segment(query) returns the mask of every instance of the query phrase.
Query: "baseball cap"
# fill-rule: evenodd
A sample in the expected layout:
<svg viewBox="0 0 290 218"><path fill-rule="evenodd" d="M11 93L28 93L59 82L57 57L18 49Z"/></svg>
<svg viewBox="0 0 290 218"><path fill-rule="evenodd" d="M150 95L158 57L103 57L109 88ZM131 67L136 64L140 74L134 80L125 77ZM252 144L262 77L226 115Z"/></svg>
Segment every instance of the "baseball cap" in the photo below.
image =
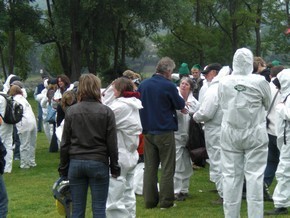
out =
<svg viewBox="0 0 290 218"><path fill-rule="evenodd" d="M208 74L211 70L214 70L219 71L222 67L222 65L218 63L214 63L207 65L203 71L200 73L204 74Z"/></svg>

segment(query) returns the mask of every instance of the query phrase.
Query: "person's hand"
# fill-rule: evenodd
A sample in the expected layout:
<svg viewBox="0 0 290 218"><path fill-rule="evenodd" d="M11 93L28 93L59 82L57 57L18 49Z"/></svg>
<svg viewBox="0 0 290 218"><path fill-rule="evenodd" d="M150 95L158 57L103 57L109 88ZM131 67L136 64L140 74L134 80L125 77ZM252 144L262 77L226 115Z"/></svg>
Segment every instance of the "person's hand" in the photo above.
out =
<svg viewBox="0 0 290 218"><path fill-rule="evenodd" d="M2 125L3 121L2 117L0 115L0 127Z"/></svg>
<svg viewBox="0 0 290 218"><path fill-rule="evenodd" d="M111 176L114 178L116 178L120 176L121 170L120 166L118 165L110 165L111 172Z"/></svg>
<svg viewBox="0 0 290 218"><path fill-rule="evenodd" d="M188 109L184 108L181 110L181 113L186 114L188 114L189 110L188 112Z"/></svg>

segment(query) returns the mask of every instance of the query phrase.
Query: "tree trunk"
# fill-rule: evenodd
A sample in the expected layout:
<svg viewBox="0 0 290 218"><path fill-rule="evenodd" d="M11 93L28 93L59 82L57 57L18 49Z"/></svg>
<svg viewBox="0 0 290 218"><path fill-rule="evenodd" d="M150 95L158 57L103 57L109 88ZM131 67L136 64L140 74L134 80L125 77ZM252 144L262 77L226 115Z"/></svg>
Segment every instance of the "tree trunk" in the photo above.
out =
<svg viewBox="0 0 290 218"><path fill-rule="evenodd" d="M80 65L81 59L81 36L79 20L79 14L78 12L80 8L80 0L71 0L71 50L71 72L66 72L69 74L71 81L75 81L78 80L81 74L81 63Z"/></svg>
<svg viewBox="0 0 290 218"><path fill-rule="evenodd" d="M231 23L232 35L232 54L234 54L238 47L238 30L236 17L235 19L234 17L236 10L237 5L235 1L230 1L230 15L232 19Z"/></svg>
<svg viewBox="0 0 290 218"><path fill-rule="evenodd" d="M123 66L123 68L126 64L126 31L122 26L121 31L121 50L122 48L121 53L121 66Z"/></svg>
<svg viewBox="0 0 290 218"><path fill-rule="evenodd" d="M14 68L15 54L16 42L15 35L15 31L14 27L10 27L10 31L8 33L8 64L8 75L13 74L14 72Z"/></svg>
<svg viewBox="0 0 290 218"><path fill-rule="evenodd" d="M258 1L257 9L256 12L257 18L255 22L256 23L255 28L256 40L256 44L255 55L257 56L261 56L261 36L260 32L262 11L262 8L263 0L259 0L261 1Z"/></svg>
<svg viewBox="0 0 290 218"><path fill-rule="evenodd" d="M5 82L8 76L6 70L4 58L3 53L2 47L0 45L0 55L2 68L4 76Z"/></svg>
<svg viewBox="0 0 290 218"><path fill-rule="evenodd" d="M115 39L114 52L114 74L118 75L116 74L118 74L119 60L119 45L121 28L119 27L121 26L119 21L118 25Z"/></svg>

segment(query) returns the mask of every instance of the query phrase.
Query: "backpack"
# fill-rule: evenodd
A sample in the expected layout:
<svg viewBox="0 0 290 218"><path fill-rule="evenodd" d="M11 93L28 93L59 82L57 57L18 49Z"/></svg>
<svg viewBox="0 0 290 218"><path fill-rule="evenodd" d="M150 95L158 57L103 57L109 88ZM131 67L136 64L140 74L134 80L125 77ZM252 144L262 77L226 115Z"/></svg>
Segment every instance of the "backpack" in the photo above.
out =
<svg viewBox="0 0 290 218"><path fill-rule="evenodd" d="M7 104L6 103L5 114L4 118L0 113L0 115L6 124L15 124L21 121L21 120L23 116L23 106L19 103L14 100L13 97L3 93L0 93L6 100Z"/></svg>

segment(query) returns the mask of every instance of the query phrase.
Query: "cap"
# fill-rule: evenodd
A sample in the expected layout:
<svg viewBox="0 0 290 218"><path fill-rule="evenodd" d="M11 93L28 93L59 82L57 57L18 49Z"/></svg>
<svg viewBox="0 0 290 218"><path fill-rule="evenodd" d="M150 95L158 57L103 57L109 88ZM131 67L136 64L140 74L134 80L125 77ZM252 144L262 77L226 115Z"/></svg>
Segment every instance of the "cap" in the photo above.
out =
<svg viewBox="0 0 290 218"><path fill-rule="evenodd" d="M281 65L280 61L277 60L273 60L272 63L273 66L277 66Z"/></svg>
<svg viewBox="0 0 290 218"><path fill-rule="evenodd" d="M179 74L182 75L189 75L190 73L188 66L188 64L186 63L182 63L180 68L179 69Z"/></svg>
<svg viewBox="0 0 290 218"><path fill-rule="evenodd" d="M15 80L17 81L13 81L11 84L11 86L14 85L16 85L20 87L21 88L25 87L24 86L22 82Z"/></svg>
<svg viewBox="0 0 290 218"><path fill-rule="evenodd" d="M42 73L41 75L42 79L48 79L49 78L49 74L45 73Z"/></svg>
<svg viewBox="0 0 290 218"><path fill-rule="evenodd" d="M48 80L48 84L57 84L57 79L55 78L51 78Z"/></svg>
<svg viewBox="0 0 290 218"><path fill-rule="evenodd" d="M222 67L222 65L218 63L214 63L207 65L203 71L200 73L204 74L208 74L211 70L214 70L219 71Z"/></svg>
<svg viewBox="0 0 290 218"><path fill-rule="evenodd" d="M9 82L10 84L10 85L15 81L20 81L21 79L17 76L12 76Z"/></svg>
<svg viewBox="0 0 290 218"><path fill-rule="evenodd" d="M201 67L199 64L194 64L196 65L193 65L191 69L199 69L200 71Z"/></svg>

